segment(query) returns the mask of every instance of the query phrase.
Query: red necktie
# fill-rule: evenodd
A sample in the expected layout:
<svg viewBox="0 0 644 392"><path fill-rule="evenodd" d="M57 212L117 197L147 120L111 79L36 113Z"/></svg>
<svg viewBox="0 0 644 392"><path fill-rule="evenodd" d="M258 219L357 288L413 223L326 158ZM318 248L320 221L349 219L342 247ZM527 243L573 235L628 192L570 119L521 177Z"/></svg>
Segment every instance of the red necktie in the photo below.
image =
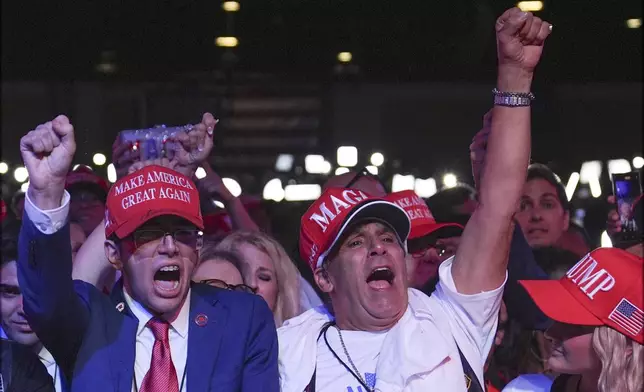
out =
<svg viewBox="0 0 644 392"><path fill-rule="evenodd" d="M146 325L152 332L155 338L150 368L143 380L141 387L140 392L179 392L178 380L176 370L172 362L168 334L170 325L166 322L155 319L151 319Z"/></svg>

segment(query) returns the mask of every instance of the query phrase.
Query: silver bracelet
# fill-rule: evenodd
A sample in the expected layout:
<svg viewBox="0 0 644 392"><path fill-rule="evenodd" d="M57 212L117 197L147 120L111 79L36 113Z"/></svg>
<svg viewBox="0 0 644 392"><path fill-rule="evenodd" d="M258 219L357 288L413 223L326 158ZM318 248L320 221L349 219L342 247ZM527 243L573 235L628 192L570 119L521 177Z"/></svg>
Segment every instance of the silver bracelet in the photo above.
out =
<svg viewBox="0 0 644 392"><path fill-rule="evenodd" d="M530 92L526 93L506 92L499 91L496 87L492 91L494 98L494 103L495 105L511 107L521 107L530 106L532 100L536 99L535 98L534 94Z"/></svg>

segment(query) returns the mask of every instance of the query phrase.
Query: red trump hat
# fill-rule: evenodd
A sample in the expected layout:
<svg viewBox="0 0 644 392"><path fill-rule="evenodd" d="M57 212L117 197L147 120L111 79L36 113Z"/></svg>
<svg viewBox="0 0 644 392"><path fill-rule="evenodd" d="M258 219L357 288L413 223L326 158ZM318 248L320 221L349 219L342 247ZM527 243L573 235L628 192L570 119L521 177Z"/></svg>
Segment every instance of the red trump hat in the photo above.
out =
<svg viewBox="0 0 644 392"><path fill-rule="evenodd" d="M439 229L443 233L448 237L462 235L463 228L460 224L452 223L437 223L426 203L412 190L405 190L387 195L386 199L400 206L408 215L411 222L411 231L409 235L410 240L426 236L433 233L438 234Z"/></svg>
<svg viewBox="0 0 644 392"><path fill-rule="evenodd" d="M177 216L185 219L192 223L202 230L204 227L201 212L198 191L194 183L187 177L180 173L166 167L151 165L136 171L113 184L108 195L106 205L106 238L113 234L122 239L127 236L147 221L158 216L167 215Z"/></svg>
<svg viewBox="0 0 644 392"><path fill-rule="evenodd" d="M569 324L596 326L605 325L644 345L644 300L643 281L644 271L642 258L617 248L598 248L584 257L559 280L527 280L519 281L525 288L536 304L546 315L556 321Z"/></svg>
<svg viewBox="0 0 644 392"><path fill-rule="evenodd" d="M71 190L77 187L85 187L91 189L104 200L109 190L110 186L107 180L97 174L89 167L85 165L79 165L68 174L66 180L66 189Z"/></svg>
<svg viewBox="0 0 644 392"><path fill-rule="evenodd" d="M410 221L404 210L395 204L385 199L372 197L357 189L335 188L327 188L322 194L309 208L301 218L301 223L299 247L301 256L310 266L314 270L320 267L327 256L350 224L369 219L379 221L388 225L393 229L404 248L410 229Z"/></svg>

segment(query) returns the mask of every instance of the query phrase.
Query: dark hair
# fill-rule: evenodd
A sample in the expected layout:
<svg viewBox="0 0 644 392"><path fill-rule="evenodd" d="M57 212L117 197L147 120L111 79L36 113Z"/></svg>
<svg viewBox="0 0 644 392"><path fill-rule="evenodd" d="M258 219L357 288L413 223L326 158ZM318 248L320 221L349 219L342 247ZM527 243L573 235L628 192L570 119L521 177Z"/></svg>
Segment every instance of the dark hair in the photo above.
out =
<svg viewBox="0 0 644 392"><path fill-rule="evenodd" d="M565 211L571 212L571 204L568 200L565 190L565 187L560 179L548 166L538 163L533 163L528 168L526 182L535 179L542 179L548 182L555 188L558 199L564 210Z"/></svg>
<svg viewBox="0 0 644 392"><path fill-rule="evenodd" d="M449 188L444 188L426 200L426 202L435 220L440 223L457 223L465 225L469 219L470 215L457 210L458 207L471 200L476 200L477 193L474 188L467 184L459 183L455 187Z"/></svg>
<svg viewBox="0 0 644 392"><path fill-rule="evenodd" d="M570 251L555 247L544 247L542 248L533 248L533 254L538 265L549 275L550 279L559 279L567 271L579 261L580 257L576 254Z"/></svg>

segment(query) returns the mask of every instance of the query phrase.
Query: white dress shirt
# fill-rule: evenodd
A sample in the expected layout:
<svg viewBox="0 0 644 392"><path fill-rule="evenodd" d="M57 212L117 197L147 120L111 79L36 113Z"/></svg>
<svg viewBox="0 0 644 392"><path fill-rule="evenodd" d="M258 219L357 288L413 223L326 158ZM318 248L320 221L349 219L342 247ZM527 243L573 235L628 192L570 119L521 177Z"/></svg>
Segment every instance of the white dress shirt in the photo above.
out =
<svg viewBox="0 0 644 392"><path fill-rule="evenodd" d="M144 378L150 367L153 348L155 340L152 331L146 327L147 322L154 316L136 301L124 290L125 299L129 308L139 321L136 337L135 360L135 366L134 370L136 386L133 381L132 391L139 390ZM170 349L172 359L177 375L179 387L181 384L187 362L190 296L190 291L177 317L172 323L169 331ZM69 193L65 190L60 207L50 210L42 210L35 206L29 197L29 192L25 196L25 212L38 230L45 234L50 235L61 229L68 220L70 199ZM41 360L47 367L50 374L57 369L54 362L54 369L50 372L50 368L41 355ZM60 392L60 374L57 378L57 392ZM185 380L181 392L185 392L187 388ZM52 355L47 352L51 361L53 363Z"/></svg>
<svg viewBox="0 0 644 392"><path fill-rule="evenodd" d="M137 390L140 390L144 378L150 368L154 343L155 339L151 329L147 328L146 325L153 315L137 302L124 290L124 294L125 300L129 308L139 321L136 336L135 359L135 378ZM188 347L188 341L190 298L190 291L177 317L171 324L169 331L170 349L172 361L176 371L179 387L181 387L183 374L186 368ZM187 381L183 380L183 387L180 392L187 391ZM133 384L133 391L136 391Z"/></svg>
<svg viewBox="0 0 644 392"><path fill-rule="evenodd" d="M60 370L50 352L43 346L38 354L40 360L46 368L48 373L54 381L55 391L58 392L62 392L61 379ZM10 340L3 329L0 327L0 338Z"/></svg>

